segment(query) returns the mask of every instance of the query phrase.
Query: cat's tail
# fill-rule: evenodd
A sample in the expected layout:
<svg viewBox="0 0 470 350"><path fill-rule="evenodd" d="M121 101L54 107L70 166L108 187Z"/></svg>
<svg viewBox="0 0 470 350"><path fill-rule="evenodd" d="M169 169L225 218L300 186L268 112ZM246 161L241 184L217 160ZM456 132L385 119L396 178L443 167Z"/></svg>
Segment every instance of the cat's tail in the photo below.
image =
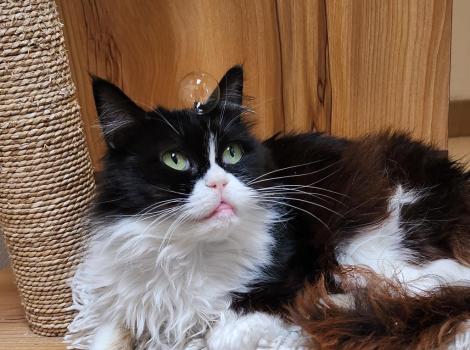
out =
<svg viewBox="0 0 470 350"><path fill-rule="evenodd" d="M448 344L454 342L456 335L462 334L469 325L470 313L470 286L443 286L425 294L411 294L395 283L377 279L370 279L366 287L351 288L344 294L329 294L322 277L317 284L308 286L289 309L292 319L312 336L312 348L319 349L370 350L390 350L415 349L426 350L446 348ZM461 348L470 350L470 342Z"/></svg>

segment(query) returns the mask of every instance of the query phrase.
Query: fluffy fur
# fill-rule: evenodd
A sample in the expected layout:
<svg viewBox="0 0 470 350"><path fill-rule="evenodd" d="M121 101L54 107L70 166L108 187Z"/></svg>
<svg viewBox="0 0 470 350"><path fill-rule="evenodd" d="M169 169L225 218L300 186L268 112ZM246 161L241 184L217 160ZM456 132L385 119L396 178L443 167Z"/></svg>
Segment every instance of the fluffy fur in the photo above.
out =
<svg viewBox="0 0 470 350"><path fill-rule="evenodd" d="M443 284L455 284L470 285L470 267L464 265L453 259L436 259L431 262L419 264L417 260L419 256L414 250L406 246L406 235L400 214L403 207L417 202L421 196L426 196L425 192L420 194L411 191L406 192L400 184L389 201L387 218L378 224L359 231L351 240L347 241L337 249L336 257L339 264L343 266L366 266L376 273L389 279L397 281L402 287L406 287L411 293L424 293ZM360 279L359 275L356 280Z"/></svg>
<svg viewBox="0 0 470 350"><path fill-rule="evenodd" d="M119 349L180 349L196 337L205 337L210 350L254 349L261 338L268 341L292 334L293 323L302 326L306 334L298 333L298 344L306 338L314 346L329 349L428 349L446 344L461 331L470 315L470 176L460 167L429 146L411 140L407 135L388 132L352 141L319 134L277 135L261 143L251 135L245 116L248 110L242 104L243 71L238 65L228 71L220 82L221 100L214 110L202 117L189 110L170 111L160 107L146 112L132 102L121 90L106 81L95 79L93 85L97 108L108 148L98 193L91 217L93 228L86 255L72 282L74 308L78 311L66 338L72 348L100 350ZM168 151L183 170L176 170L163 161ZM234 155L234 145L242 150L242 156L232 163L226 160L227 152Z"/></svg>
<svg viewBox="0 0 470 350"><path fill-rule="evenodd" d="M146 349L164 349L168 347L182 347L189 337L203 334L230 306L229 291L243 291L245 285L257 277L257 266L267 262L269 248L272 242L264 220L269 220L265 213L256 212L251 216L244 216L245 220L254 223L241 225L228 238L226 231L211 231L215 235L221 234L223 240L210 239L196 244L189 239L170 244L159 250L163 242L162 236L171 224L156 226L149 230L150 222L131 219L120 220L115 226L107 225L98 230L100 236L92 241L89 253L77 272L72 285L76 297L74 301L79 313L70 327L70 332L77 336L68 338L73 346L86 348L93 343L95 331L102 325L110 323L123 326L132 330L135 337L147 341ZM179 229L190 237L200 235L201 231L188 225L182 225Z"/></svg>
<svg viewBox="0 0 470 350"><path fill-rule="evenodd" d="M413 349L425 350L430 349L441 349L448 345L456 335L467 330L465 323L470 317L469 305L470 301L470 288L461 286L443 287L411 296L400 284L382 278L368 271L359 271L349 270L346 274L354 273L354 279L359 273L367 281L367 285L357 288L346 288L350 296L348 305L337 302L336 298L329 293L323 277L314 285L308 286L298 297L290 310L293 321L303 327L312 337L311 346L326 349L376 350ZM467 349L470 343L461 344L462 349Z"/></svg>
<svg viewBox="0 0 470 350"><path fill-rule="evenodd" d="M225 314L224 320L215 326L209 333L207 337L209 349L223 349L228 350L251 349L257 349L260 340L263 339L273 340L279 337L287 337L291 330L279 316L270 315L260 312L255 312L243 315L240 315L234 312L230 312Z"/></svg>
<svg viewBox="0 0 470 350"><path fill-rule="evenodd" d="M274 239L270 229L278 214L274 209L260 206L256 199L256 191L243 183L236 176L259 175L262 169L248 170L252 163L258 168L266 160L249 159L263 152L262 145L254 144L244 125L237 121L244 109L228 110L228 104L239 97L232 92L229 80L223 91L227 93L219 114L206 118L182 112L180 118L193 122L186 130L169 124L160 110L146 116L116 88L98 79L94 84L98 110L105 120L103 126L110 149L106 163L106 180L102 182L95 209L93 231L87 255L75 274L72 284L75 308L79 313L70 327L66 340L75 348L107 349L120 338L121 329L130 331L139 348L152 349L180 348L190 339L205 333L214 324L224 318L231 305L231 293L247 292L247 284L264 278L262 268L270 264ZM191 174L180 174L176 171L171 172L163 166L156 168L155 153L185 145L189 154L190 134L199 132L200 144L193 159ZM233 165L230 173L219 165L220 149L233 138L232 134L236 134L237 140L245 149L245 164L239 172ZM136 141L131 134L136 123L148 124L147 127L166 127L166 135L151 143L145 140ZM222 199L235 207L236 215L206 219ZM158 172L169 173L168 179L176 177L174 184L162 181ZM227 76L242 74L239 68L235 68ZM119 113L118 122L111 120L114 113ZM188 186L178 186L182 176L186 176L183 182ZM228 123L232 123L231 130L224 131ZM140 168L141 172L138 177L133 174ZM155 150L154 142L163 149ZM215 188L220 184L224 193ZM227 121L222 120L225 112Z"/></svg>

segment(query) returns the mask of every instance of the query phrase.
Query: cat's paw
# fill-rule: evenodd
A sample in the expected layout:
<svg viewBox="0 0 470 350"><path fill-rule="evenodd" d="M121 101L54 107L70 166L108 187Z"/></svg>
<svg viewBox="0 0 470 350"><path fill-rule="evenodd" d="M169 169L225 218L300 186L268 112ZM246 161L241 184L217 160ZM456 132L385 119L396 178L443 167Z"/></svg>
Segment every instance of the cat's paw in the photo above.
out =
<svg viewBox="0 0 470 350"><path fill-rule="evenodd" d="M207 336L207 342L209 350L256 350L261 340L268 342L287 335L289 332L287 325L279 317L258 312L240 316L233 312L227 312L219 323L212 329Z"/></svg>
<svg viewBox="0 0 470 350"><path fill-rule="evenodd" d="M115 326L110 324L99 328L96 334L92 345L90 350L133 350L133 344L132 337L130 332L120 327Z"/></svg>

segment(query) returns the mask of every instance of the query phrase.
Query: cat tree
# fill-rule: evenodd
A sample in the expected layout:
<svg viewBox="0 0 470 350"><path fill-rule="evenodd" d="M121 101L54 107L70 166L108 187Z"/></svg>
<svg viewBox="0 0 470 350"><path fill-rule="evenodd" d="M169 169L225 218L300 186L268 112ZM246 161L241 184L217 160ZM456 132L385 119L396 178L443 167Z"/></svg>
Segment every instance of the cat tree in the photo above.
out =
<svg viewBox="0 0 470 350"><path fill-rule="evenodd" d="M84 227L83 216L94 192L93 172L83 132L74 85L71 78L62 30L54 0L24 0L20 1L2 0L0 4L0 225L4 233L17 285L30 327L36 333L48 336L62 335L74 314L68 308L71 302L71 296L67 282L81 254L86 231Z"/></svg>

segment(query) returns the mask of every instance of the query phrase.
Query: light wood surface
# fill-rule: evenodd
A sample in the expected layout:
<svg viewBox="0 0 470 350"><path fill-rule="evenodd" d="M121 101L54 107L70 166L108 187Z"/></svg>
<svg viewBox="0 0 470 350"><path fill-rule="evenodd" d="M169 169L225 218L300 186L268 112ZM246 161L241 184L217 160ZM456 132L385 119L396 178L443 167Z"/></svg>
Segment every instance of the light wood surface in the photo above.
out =
<svg viewBox="0 0 470 350"><path fill-rule="evenodd" d="M177 88L182 77L193 70L203 70L218 78L233 64L243 63L246 71L246 94L256 98L253 104L257 112L257 136L266 137L278 131L319 130L342 136L353 137L386 128L408 129L417 137L445 149L447 145L447 126L452 0L315 0L301 1L279 0L136 0L132 1L122 0L57 0L65 25L65 33L91 153L95 167L99 170L99 162L104 150L92 99L89 74L95 74L108 79L120 86L133 98L145 106L161 104L171 107L177 106Z"/></svg>
<svg viewBox="0 0 470 350"><path fill-rule="evenodd" d="M327 0L328 37L333 106L331 125L331 133L344 136L353 136L388 128L410 129L414 136L420 139L432 142L442 149L447 147L447 120L449 97L449 78L452 0L407 0L381 1L359 0Z"/></svg>
<svg viewBox="0 0 470 350"><path fill-rule="evenodd" d="M29 330L25 319L24 312L21 306L17 289L13 280L13 274L9 268L0 270L0 349L5 350L64 350L66 345L62 343L61 338L44 337L36 335Z"/></svg>
<svg viewBox="0 0 470 350"><path fill-rule="evenodd" d="M177 105L178 84L185 75L192 71L201 70L209 73L218 79L233 65L243 63L246 73L245 94L257 97L253 104L261 118L257 119L256 133L260 136L270 135L285 128L282 113L280 56L275 2L266 0L258 1L244 0L159 1L141 0L131 1L57 0L65 25L66 40L69 48L74 78L77 84L87 137L90 143L91 154L96 167L103 151L103 145L97 123L91 91L89 74L94 74L110 80L118 85L143 106L153 106L157 104L173 107Z"/></svg>
<svg viewBox="0 0 470 350"><path fill-rule="evenodd" d="M331 88L329 76L327 37L327 27L324 1L301 1L277 0L280 39L283 100L283 108L286 131L309 131L313 130L330 132L331 104Z"/></svg>

